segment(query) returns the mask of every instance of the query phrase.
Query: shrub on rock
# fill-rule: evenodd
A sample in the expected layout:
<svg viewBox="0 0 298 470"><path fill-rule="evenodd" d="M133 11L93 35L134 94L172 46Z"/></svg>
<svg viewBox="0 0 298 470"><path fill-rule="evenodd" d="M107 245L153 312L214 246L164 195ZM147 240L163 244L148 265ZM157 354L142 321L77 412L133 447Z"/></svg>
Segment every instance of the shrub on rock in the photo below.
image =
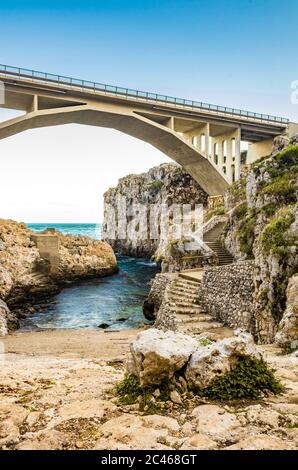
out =
<svg viewBox="0 0 298 470"><path fill-rule="evenodd" d="M223 401L227 400L228 401L236 399L260 399L263 395L272 394L277 395L283 391L283 387L280 382L276 379L273 372L268 367L266 363L263 359L258 359L244 356L238 358L233 369L223 375L222 377L214 379L202 392L202 396L212 399Z"/></svg>
<svg viewBox="0 0 298 470"><path fill-rule="evenodd" d="M188 382L198 389L201 390L208 386L213 380L232 370L240 355L256 358L260 357L255 347L253 337L247 333L240 333L236 336L219 341L209 346L198 348L191 357L186 369L186 373L185 375Z"/></svg>

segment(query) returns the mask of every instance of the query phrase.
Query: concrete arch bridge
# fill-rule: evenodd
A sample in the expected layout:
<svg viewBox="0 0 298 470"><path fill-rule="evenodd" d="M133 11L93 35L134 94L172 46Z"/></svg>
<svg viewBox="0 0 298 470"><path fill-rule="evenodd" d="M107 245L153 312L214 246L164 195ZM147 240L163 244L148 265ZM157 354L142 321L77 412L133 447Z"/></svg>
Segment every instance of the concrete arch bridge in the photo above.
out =
<svg viewBox="0 0 298 470"><path fill-rule="evenodd" d="M248 141L247 163L251 163L259 157L270 153L275 136L291 132L292 126L288 119L218 106L168 96L109 85L0 64L0 82L5 93L1 107L24 111L23 115L0 123L0 140L29 129L73 123L113 128L149 143L183 166L210 196L222 195L231 183L239 178L241 161L241 141Z"/></svg>

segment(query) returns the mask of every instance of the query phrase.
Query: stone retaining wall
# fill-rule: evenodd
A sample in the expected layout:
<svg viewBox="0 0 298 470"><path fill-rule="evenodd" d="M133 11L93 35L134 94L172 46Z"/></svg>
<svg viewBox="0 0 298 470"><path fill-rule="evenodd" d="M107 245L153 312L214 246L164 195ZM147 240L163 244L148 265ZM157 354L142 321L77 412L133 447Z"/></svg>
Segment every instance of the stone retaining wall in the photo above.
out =
<svg viewBox="0 0 298 470"><path fill-rule="evenodd" d="M254 291L253 274L254 261L240 261L235 263L223 266L218 266L206 267L201 284L200 300L202 304L211 315L231 328L241 328L254 333L254 312L253 295Z"/></svg>

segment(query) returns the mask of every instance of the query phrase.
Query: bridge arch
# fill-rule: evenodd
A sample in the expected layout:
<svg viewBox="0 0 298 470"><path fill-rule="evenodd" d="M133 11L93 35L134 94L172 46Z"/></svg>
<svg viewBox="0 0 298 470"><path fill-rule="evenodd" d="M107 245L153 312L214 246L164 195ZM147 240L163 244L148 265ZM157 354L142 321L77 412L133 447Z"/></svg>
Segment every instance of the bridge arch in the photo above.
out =
<svg viewBox="0 0 298 470"><path fill-rule="evenodd" d="M0 124L0 139L22 132L28 129L74 123L112 128L142 140L152 145L182 166L201 186L211 196L222 195L233 180L239 178L241 158L240 145L241 140L252 143L248 153L248 162L253 161L263 155L270 153L274 137L288 131L291 124L288 119L178 98L113 86L25 69L0 64L0 80L5 86L5 101L2 107L26 111L25 115ZM233 176L229 170L224 174L222 167L223 160L228 169L233 165ZM226 148L222 146L223 141L227 142Z"/></svg>

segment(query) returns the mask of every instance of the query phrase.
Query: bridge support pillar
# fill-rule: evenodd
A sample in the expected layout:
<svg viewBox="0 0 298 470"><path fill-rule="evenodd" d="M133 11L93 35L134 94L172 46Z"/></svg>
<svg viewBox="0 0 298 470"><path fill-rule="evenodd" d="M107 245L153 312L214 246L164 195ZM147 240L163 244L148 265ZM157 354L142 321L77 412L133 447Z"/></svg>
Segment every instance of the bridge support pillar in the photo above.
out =
<svg viewBox="0 0 298 470"><path fill-rule="evenodd" d="M184 138L195 147L200 153L206 157L207 157L208 153L209 144L210 128L210 124L208 123L202 123L202 124L188 131L183 133Z"/></svg>
<svg viewBox="0 0 298 470"><path fill-rule="evenodd" d="M32 101L28 109L27 110L28 113L33 112L39 111L38 110L38 102L39 100L38 95L34 95L32 99Z"/></svg>
<svg viewBox="0 0 298 470"><path fill-rule="evenodd" d="M241 135L240 127L220 134L216 133L212 133L212 128L209 140L209 159L211 159L213 163L222 175L223 174L228 182L232 183L240 177L240 163L241 153L240 149Z"/></svg>

